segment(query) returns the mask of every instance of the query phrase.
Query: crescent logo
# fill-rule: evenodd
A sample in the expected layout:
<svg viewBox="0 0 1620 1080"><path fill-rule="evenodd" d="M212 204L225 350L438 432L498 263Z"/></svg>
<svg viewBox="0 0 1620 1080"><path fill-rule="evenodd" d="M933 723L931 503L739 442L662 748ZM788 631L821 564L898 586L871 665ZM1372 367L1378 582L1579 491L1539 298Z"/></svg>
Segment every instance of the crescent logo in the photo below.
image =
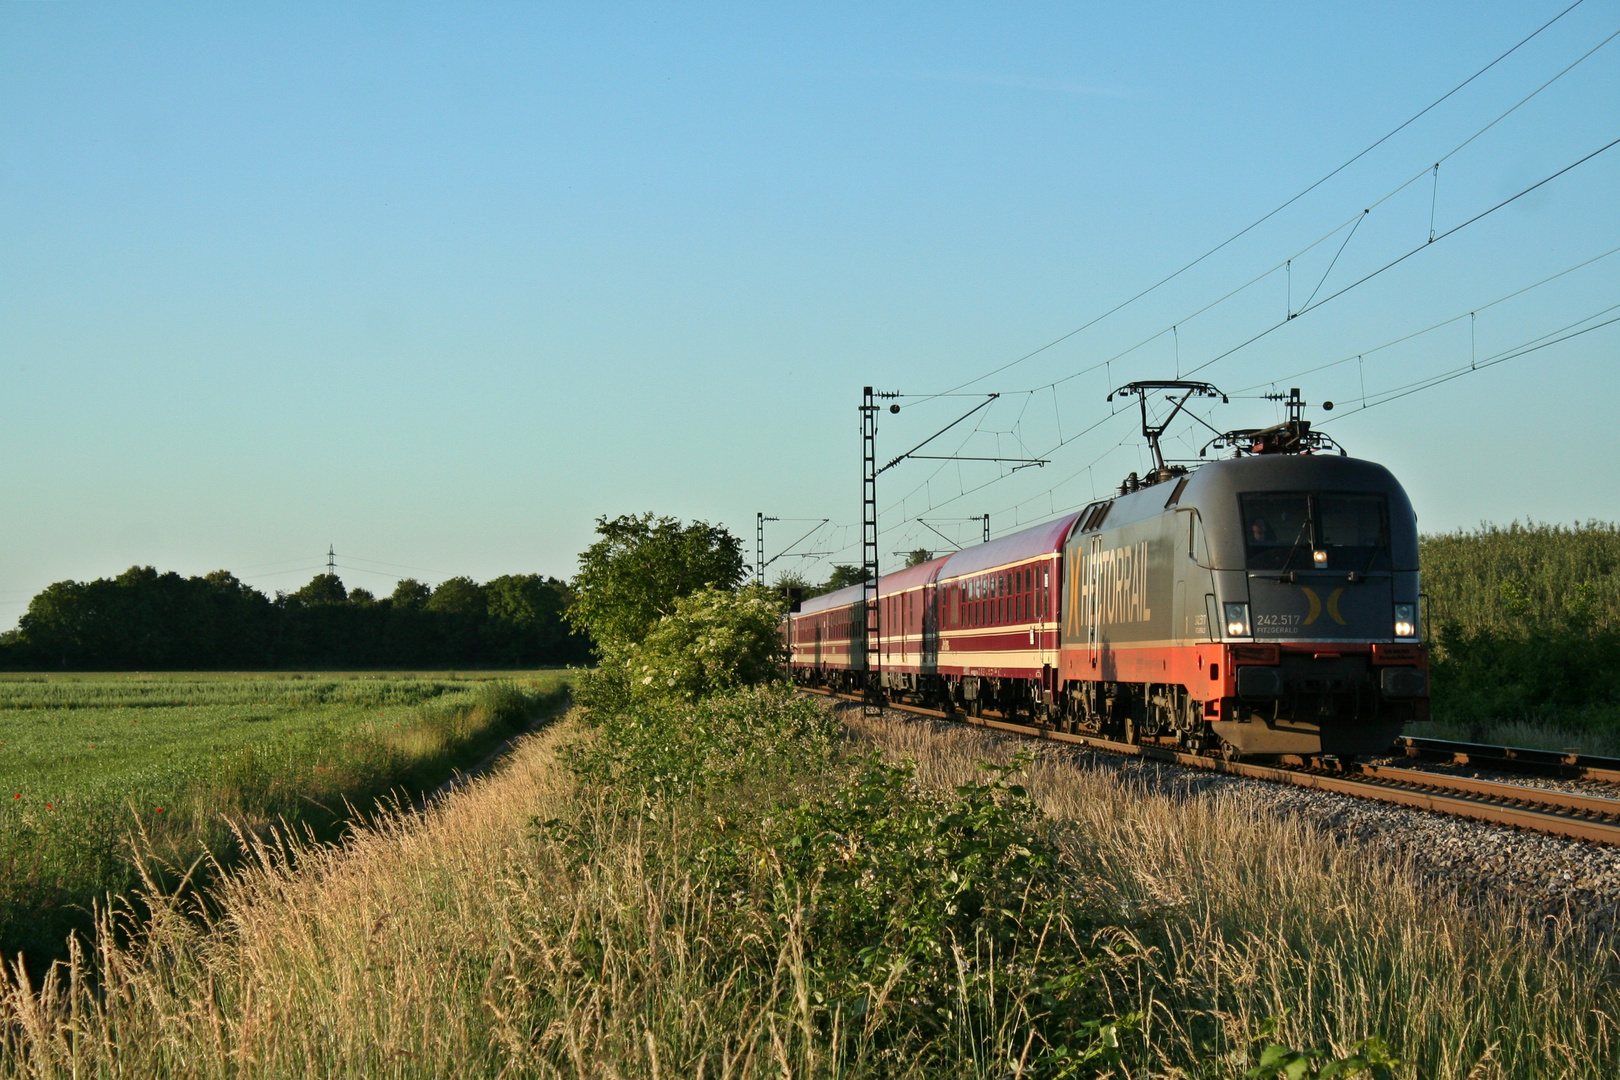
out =
<svg viewBox="0 0 1620 1080"><path fill-rule="evenodd" d="M1330 617L1341 626L1346 625L1346 621L1339 612L1338 604L1340 597L1344 592L1344 588L1337 588L1330 594L1326 603L1326 610Z"/></svg>
<svg viewBox="0 0 1620 1080"><path fill-rule="evenodd" d="M1302 625L1312 625L1320 616L1323 609L1322 602L1314 590L1308 587L1302 587L1302 591L1308 600L1309 606L1309 612ZM1336 604L1337 594L1336 592L1329 604Z"/></svg>

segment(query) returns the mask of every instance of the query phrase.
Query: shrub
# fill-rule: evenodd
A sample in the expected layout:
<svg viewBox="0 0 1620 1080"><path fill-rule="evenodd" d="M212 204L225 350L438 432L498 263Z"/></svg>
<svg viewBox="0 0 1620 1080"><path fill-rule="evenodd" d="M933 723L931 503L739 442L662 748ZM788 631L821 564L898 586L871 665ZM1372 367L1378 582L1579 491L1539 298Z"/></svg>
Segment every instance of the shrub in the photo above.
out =
<svg viewBox="0 0 1620 1080"><path fill-rule="evenodd" d="M836 720L813 702L779 685L743 689L721 697L693 702L666 699L640 702L624 710L599 712L599 736L569 748L568 757L576 775L589 784L654 798L709 790L724 784L779 777L786 771L826 768L832 761L841 728Z"/></svg>
<svg viewBox="0 0 1620 1080"><path fill-rule="evenodd" d="M1000 1070L1059 1076L1087 1061L1100 1066L1116 1053L1121 1024L1106 1022L1089 925L1077 910L1072 882L1041 814L1010 775L1028 765L1024 758L992 771L985 782L942 793L918 786L909 767L840 755L840 723L816 703L779 685L743 689L693 702L667 698L642 702L602 718L596 733L570 751L574 772L597 797L577 821L546 824L586 866L604 835L643 835L644 861L685 879L726 924L708 933L730 956L714 961L768 997L784 956L795 956L801 1011L834 1056L879 1064L879 1073L1000 1055ZM627 829L604 823L603 818L626 818Z"/></svg>
<svg viewBox="0 0 1620 1080"><path fill-rule="evenodd" d="M659 619L641 643L624 655L631 693L636 697L675 698L690 701L773 679L786 656L779 623L785 609L778 595L752 586L737 593L708 588L676 601L673 612Z"/></svg>
<svg viewBox="0 0 1620 1080"><path fill-rule="evenodd" d="M830 1021L836 1014L864 1028L869 1050L900 1059L914 1053L944 1053L953 1036L971 1032L1005 1046L1030 1049L1029 1070L1038 1075L1109 1056L1112 1030L1106 1032L1088 926L1073 901L1074 892L1047 825L1022 788L1008 780L1029 762L1027 758L993 770L986 781L943 794L918 788L910 766L889 766L874 758L863 761L829 792L771 815L752 839L744 870L763 867L766 874L748 873L778 925L802 924L815 981L814 996Z"/></svg>

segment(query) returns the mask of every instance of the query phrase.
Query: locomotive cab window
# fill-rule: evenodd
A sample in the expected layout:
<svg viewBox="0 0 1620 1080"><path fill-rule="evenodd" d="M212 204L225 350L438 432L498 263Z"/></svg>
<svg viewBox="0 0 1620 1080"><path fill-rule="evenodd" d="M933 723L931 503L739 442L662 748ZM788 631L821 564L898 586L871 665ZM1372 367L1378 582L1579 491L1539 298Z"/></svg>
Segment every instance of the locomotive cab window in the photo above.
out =
<svg viewBox="0 0 1620 1080"><path fill-rule="evenodd" d="M1313 569L1340 572L1359 572L1390 567L1387 501L1382 494L1338 493L1315 495L1288 493L1249 493L1240 495L1248 569L1296 571Z"/></svg>

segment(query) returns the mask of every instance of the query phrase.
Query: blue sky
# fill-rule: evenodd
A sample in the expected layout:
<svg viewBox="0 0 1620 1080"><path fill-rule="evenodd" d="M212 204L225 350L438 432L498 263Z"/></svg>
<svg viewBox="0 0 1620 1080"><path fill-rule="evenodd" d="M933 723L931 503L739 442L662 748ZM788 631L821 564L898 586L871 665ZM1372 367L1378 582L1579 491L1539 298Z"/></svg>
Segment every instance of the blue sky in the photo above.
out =
<svg viewBox="0 0 1620 1080"><path fill-rule="evenodd" d="M136 562L193 573L228 567L267 592L304 583L334 544L347 583L387 592L398 575L570 573L598 515L646 510L723 522L750 540L755 512L812 520L771 525L770 553L823 517L847 527L859 519L857 401L864 384L924 396L971 380L1076 329L1238 231L1403 122L1569 5L1319 5L315 5L0 3L0 626L48 581L113 574ZM1620 304L1620 253L1487 309L1486 304L1620 246L1620 146L1431 246L1447 230L1620 136L1620 39L1602 47L1431 172L1425 169L1620 28L1620 3L1586 0L1506 60L1325 184L1167 286L971 389L1003 394L942 447L968 455L1050 457L1044 469L908 462L883 477L884 551L941 545L916 518L967 539L987 511L998 533L1091 498L1143 462L1129 416L1110 417L1109 384L1188 372L1280 321L1281 328L1197 372L1235 395L1207 419L1220 428L1271 422L1270 385L1340 402L1329 432L1403 478L1429 531L1500 520L1620 518L1620 469L1614 449L1618 324L1358 413L1383 390L1500 354ZM879 449L896 454L974 403L941 397L884 417ZM838 556L773 564L823 574L828 560L857 561L856 530L827 528L805 545ZM1408 260L1319 308L1285 318L1417 246ZM1195 454L1202 427L1179 426L1175 453ZM1460 316L1401 345L1375 347Z"/></svg>

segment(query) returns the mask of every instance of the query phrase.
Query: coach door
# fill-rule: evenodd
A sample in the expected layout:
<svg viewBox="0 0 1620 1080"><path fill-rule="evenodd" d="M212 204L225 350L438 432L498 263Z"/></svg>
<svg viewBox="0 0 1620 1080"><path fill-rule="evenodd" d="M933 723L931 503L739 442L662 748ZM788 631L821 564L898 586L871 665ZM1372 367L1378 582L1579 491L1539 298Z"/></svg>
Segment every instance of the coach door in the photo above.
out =
<svg viewBox="0 0 1620 1080"><path fill-rule="evenodd" d="M921 653L920 660L921 670L925 673L937 673L939 644L938 625L938 592L936 584L929 582L923 587L923 605L921 635Z"/></svg>
<svg viewBox="0 0 1620 1080"><path fill-rule="evenodd" d="M1060 632L1049 635L1043 628L1049 621L1056 627L1060 627L1056 593L1061 592L1061 587L1053 580L1054 566L1050 561L1044 561L1035 565L1033 572L1036 576L1034 588L1037 644L1038 656L1042 666L1042 689L1053 695L1058 688L1058 673Z"/></svg>

